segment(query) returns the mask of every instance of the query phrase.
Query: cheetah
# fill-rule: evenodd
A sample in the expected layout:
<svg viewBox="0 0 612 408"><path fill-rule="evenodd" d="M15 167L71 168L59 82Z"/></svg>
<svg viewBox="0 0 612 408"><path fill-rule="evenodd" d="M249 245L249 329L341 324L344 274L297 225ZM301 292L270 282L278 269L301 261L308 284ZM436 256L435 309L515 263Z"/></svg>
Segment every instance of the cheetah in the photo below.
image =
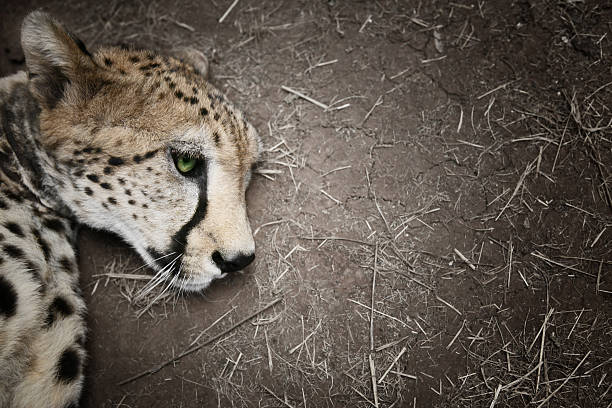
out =
<svg viewBox="0 0 612 408"><path fill-rule="evenodd" d="M197 51L184 52L181 59L123 47L100 48L93 54L59 22L45 12L34 11L25 18L20 34L27 70L0 80L0 407L77 407L82 389L86 331L84 320L86 307L79 291L75 245L78 224L112 232L124 238L156 273L155 279L185 291L201 291L216 279L244 268L254 260L255 246L246 210L245 192L261 148L257 131L220 91L207 82L205 57Z"/></svg>

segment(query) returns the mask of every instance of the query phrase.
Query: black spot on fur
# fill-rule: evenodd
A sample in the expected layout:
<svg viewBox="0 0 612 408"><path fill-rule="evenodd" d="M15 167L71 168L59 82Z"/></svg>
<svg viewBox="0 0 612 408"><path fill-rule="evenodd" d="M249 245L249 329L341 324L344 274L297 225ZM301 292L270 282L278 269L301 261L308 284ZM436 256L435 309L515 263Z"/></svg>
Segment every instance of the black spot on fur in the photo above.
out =
<svg viewBox="0 0 612 408"><path fill-rule="evenodd" d="M4 191L5 194L7 198L11 201L18 202L16 203L21 203L25 200L24 199L22 196L12 193L14 192L8 191Z"/></svg>
<svg viewBox="0 0 612 408"><path fill-rule="evenodd" d="M174 82L170 82L169 85L169 87L172 91L176 86L176 84Z"/></svg>
<svg viewBox="0 0 612 408"><path fill-rule="evenodd" d="M198 97L197 99L195 96L193 96L189 98L189 102L191 105L195 105L195 104L199 103Z"/></svg>
<svg viewBox="0 0 612 408"><path fill-rule="evenodd" d="M7 280L4 276L0 275L0 315L4 315L6 319L15 315L17 307L18 297L17 293L11 282Z"/></svg>
<svg viewBox="0 0 612 408"><path fill-rule="evenodd" d="M135 220L139 218L138 217L136 214L132 214L132 216Z"/></svg>
<svg viewBox="0 0 612 408"><path fill-rule="evenodd" d="M60 296L57 296L49 306L47 316L44 323L48 326L52 325L54 321L61 317L65 317L69 316L74 313L74 308L67 300Z"/></svg>
<svg viewBox="0 0 612 408"><path fill-rule="evenodd" d="M131 191L130 189L126 189L125 192L126 195L131 196Z"/></svg>
<svg viewBox="0 0 612 408"><path fill-rule="evenodd" d="M108 164L110 165L117 166L124 164L124 160L118 157L111 156L108 160Z"/></svg>
<svg viewBox="0 0 612 408"><path fill-rule="evenodd" d="M85 187L84 191L87 195L92 196L93 194L93 190L92 192L91 188L87 187Z"/></svg>
<svg viewBox="0 0 612 408"><path fill-rule="evenodd" d="M111 61L108 57L104 59L104 64L109 67L113 65L112 59Z"/></svg>
<svg viewBox="0 0 612 408"><path fill-rule="evenodd" d="M73 173L75 177L82 177L84 173L84 170L82 169L78 169L80 170L77 170Z"/></svg>
<svg viewBox="0 0 612 408"><path fill-rule="evenodd" d="M93 174L88 174L86 177L93 182L97 182L96 183L99 181L99 177L97 175Z"/></svg>
<svg viewBox="0 0 612 408"><path fill-rule="evenodd" d="M139 69L142 71L146 71L152 69L160 67L160 64L158 63L151 63L140 67Z"/></svg>
<svg viewBox="0 0 612 408"><path fill-rule="evenodd" d="M146 153L145 152L144 159L148 159L152 158L156 154L158 150L154 150L150 151Z"/></svg>
<svg viewBox="0 0 612 408"><path fill-rule="evenodd" d="M178 90L174 92L175 96L179 99L181 99L183 96L184 95L182 91Z"/></svg>
<svg viewBox="0 0 612 408"><path fill-rule="evenodd" d="M143 206L142 207L146 209L147 207L148 209L148 205L146 203L141 205Z"/></svg>
<svg viewBox="0 0 612 408"><path fill-rule="evenodd" d="M63 270L70 274L73 274L74 270L74 265L72 261L67 257L63 256L59 261L59 265L60 264Z"/></svg>
<svg viewBox="0 0 612 408"><path fill-rule="evenodd" d="M133 156L133 158L134 162L139 163L142 161L142 157L140 155L137 155Z"/></svg>
<svg viewBox="0 0 612 408"><path fill-rule="evenodd" d="M104 182L99 184L101 185L100 186L105 189L110 190L112 190L112 186L108 183Z"/></svg>
<svg viewBox="0 0 612 408"><path fill-rule="evenodd" d="M31 231L43 253L44 257L45 260L48 261L50 257L50 249L49 245L42 237L39 231L33 228L32 227Z"/></svg>
<svg viewBox="0 0 612 408"><path fill-rule="evenodd" d="M129 61L133 63L138 63L140 60L141 59L137 56L133 56L129 58Z"/></svg>
<svg viewBox="0 0 612 408"><path fill-rule="evenodd" d="M150 172L153 170L152 167L147 167L146 170Z"/></svg>
<svg viewBox="0 0 612 408"><path fill-rule="evenodd" d="M24 257L24 253L22 249L14 245L10 244L5 244L3 247L4 252L10 257L18 259L22 259Z"/></svg>
<svg viewBox="0 0 612 408"><path fill-rule="evenodd" d="M57 379L62 382L69 383L77 379L79 375L81 368L81 363L80 358L76 350L72 348L68 348L63 352L58 361L57 366Z"/></svg>
<svg viewBox="0 0 612 408"><path fill-rule="evenodd" d="M122 69L119 69L119 73L122 75L126 75L126 71Z"/></svg>
<svg viewBox="0 0 612 408"><path fill-rule="evenodd" d="M208 110L206 108L202 107L200 110L200 114L203 116L209 115L208 114Z"/></svg>
<svg viewBox="0 0 612 408"><path fill-rule="evenodd" d="M220 137L219 133L215 131L213 134L214 142L217 147L220 145Z"/></svg>
<svg viewBox="0 0 612 408"><path fill-rule="evenodd" d="M103 169L103 173L107 175L108 175L112 173L112 168L108 166L107 166Z"/></svg>
<svg viewBox="0 0 612 408"><path fill-rule="evenodd" d="M92 56L86 47L82 40L75 36L71 34L69 34L69 35L76 44L79 49L86 55L91 58Z"/></svg>
<svg viewBox="0 0 612 408"><path fill-rule="evenodd" d="M128 203L131 205L134 205L136 203L135 200L131 199L129 201L128 199Z"/></svg>
<svg viewBox="0 0 612 408"><path fill-rule="evenodd" d="M120 185L125 185L126 182L125 181L123 178L118 178L117 180Z"/></svg>
<svg viewBox="0 0 612 408"><path fill-rule="evenodd" d="M48 218L43 221L43 225L48 228L54 231L59 233L64 231L64 224L59 219L53 218Z"/></svg>
<svg viewBox="0 0 612 408"><path fill-rule="evenodd" d="M88 154L92 152L93 150L93 148L89 147L87 147L82 150L84 153L88 153Z"/></svg>
<svg viewBox="0 0 612 408"><path fill-rule="evenodd" d="M194 94L197 94L198 92L198 88L194 86L193 88L192 86L192 90Z"/></svg>
<svg viewBox="0 0 612 408"><path fill-rule="evenodd" d="M112 197L108 197L108 202L114 205L118 204L117 203L116 199Z"/></svg>
<svg viewBox="0 0 612 408"><path fill-rule="evenodd" d="M220 117L220 114L219 113L215 113L214 115L214 119L215 121L219 121Z"/></svg>
<svg viewBox="0 0 612 408"><path fill-rule="evenodd" d="M6 222L4 225L7 229L15 235L20 237L24 237L24 234L22 229L17 223L13 222Z"/></svg>

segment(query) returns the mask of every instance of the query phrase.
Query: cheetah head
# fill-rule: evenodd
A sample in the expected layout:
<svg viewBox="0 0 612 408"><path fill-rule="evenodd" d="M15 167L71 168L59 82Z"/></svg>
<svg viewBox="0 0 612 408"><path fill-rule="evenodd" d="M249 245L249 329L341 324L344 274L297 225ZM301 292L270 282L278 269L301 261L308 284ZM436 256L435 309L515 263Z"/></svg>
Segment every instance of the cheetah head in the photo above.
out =
<svg viewBox="0 0 612 408"><path fill-rule="evenodd" d="M194 291L207 287L212 280L246 267L254 258L254 242L246 211L245 193L259 152L259 139L256 131L227 99L204 78L205 60L198 52L185 53L183 60L158 55L152 52L115 48L103 48L91 54L80 41L55 20L43 12L34 12L25 19L22 29L22 45L26 58L29 92L37 103L39 130L36 135L44 176L37 175L30 178L42 177L45 191L53 193L77 220L92 227L111 231L123 237L163 279L182 289Z"/></svg>

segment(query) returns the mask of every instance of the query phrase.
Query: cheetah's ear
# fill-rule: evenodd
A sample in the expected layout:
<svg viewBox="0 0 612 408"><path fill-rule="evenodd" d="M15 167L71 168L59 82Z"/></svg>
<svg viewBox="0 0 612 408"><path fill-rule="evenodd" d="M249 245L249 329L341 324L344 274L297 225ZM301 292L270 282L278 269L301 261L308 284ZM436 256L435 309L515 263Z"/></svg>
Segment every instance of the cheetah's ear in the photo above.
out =
<svg viewBox="0 0 612 408"><path fill-rule="evenodd" d="M197 73L203 77L204 79L208 79L209 75L209 65L208 60L204 54L200 51L190 47L185 47L183 48L179 48L172 51L173 55L183 61L184 61L193 66Z"/></svg>
<svg viewBox="0 0 612 408"><path fill-rule="evenodd" d="M26 60L31 89L34 94L45 107L51 109L64 97L67 87L72 83L87 82L81 80L82 75L88 71L92 71L96 66L81 40L66 30L63 25L44 12L35 10L24 19L21 32L21 41Z"/></svg>

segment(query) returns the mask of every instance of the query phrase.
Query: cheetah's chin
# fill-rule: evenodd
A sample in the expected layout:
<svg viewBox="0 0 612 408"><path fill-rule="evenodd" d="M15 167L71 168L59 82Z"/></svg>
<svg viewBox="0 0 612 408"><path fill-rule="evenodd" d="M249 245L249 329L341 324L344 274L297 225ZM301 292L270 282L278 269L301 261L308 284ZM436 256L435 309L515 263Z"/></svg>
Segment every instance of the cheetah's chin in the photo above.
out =
<svg viewBox="0 0 612 408"><path fill-rule="evenodd" d="M205 278L191 278L187 280L182 281L175 284L176 288L182 290L186 292L199 292L207 288L211 284L213 280L224 278L229 274L226 273L221 273L214 276Z"/></svg>

